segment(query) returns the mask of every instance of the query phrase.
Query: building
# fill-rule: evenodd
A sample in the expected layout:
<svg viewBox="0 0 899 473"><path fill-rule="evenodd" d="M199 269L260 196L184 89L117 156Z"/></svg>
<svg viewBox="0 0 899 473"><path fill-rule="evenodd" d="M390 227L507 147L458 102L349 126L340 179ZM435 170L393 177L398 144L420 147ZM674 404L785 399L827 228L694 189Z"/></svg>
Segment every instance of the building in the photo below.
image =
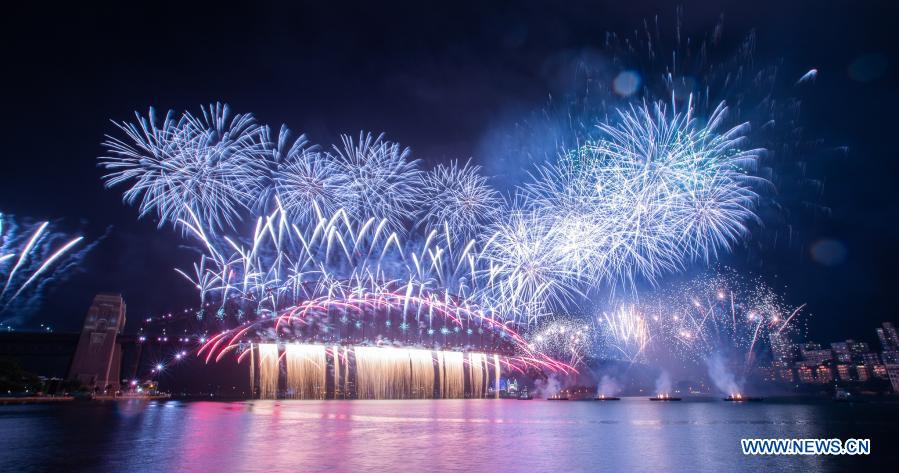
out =
<svg viewBox="0 0 899 473"><path fill-rule="evenodd" d="M836 369L838 380L843 381L852 381L852 377L850 372L849 365L843 364L836 365Z"/></svg>
<svg viewBox="0 0 899 473"><path fill-rule="evenodd" d="M864 354L870 351L869 346L866 342L847 340L847 342L854 361L858 361Z"/></svg>
<svg viewBox="0 0 899 473"><path fill-rule="evenodd" d="M121 381L121 370L122 348L120 343L117 339L125 325L125 302L120 294L101 293L95 297L86 317L69 373L69 378L78 380L88 387L98 391L105 391L109 388L117 389Z"/></svg>
<svg viewBox="0 0 899 473"><path fill-rule="evenodd" d="M876 333L880 342L883 351L895 351L899 350L899 337L895 328L891 322L883 322L882 327L876 328Z"/></svg>
<svg viewBox="0 0 899 473"><path fill-rule="evenodd" d="M880 356L875 352L862 353L862 363L867 366L870 367L881 364Z"/></svg>
<svg viewBox="0 0 899 473"><path fill-rule="evenodd" d="M774 332L769 335L769 339L772 352L773 364L776 368L788 368L792 366L795 360L794 347L786 335L779 332Z"/></svg>
<svg viewBox="0 0 899 473"><path fill-rule="evenodd" d="M871 376L868 366L860 364L856 366L857 381L861 382L865 382L869 380Z"/></svg>
<svg viewBox="0 0 899 473"><path fill-rule="evenodd" d="M777 371L779 379L784 382L789 383L793 383L796 381L796 377L792 368L786 367L788 368L778 368Z"/></svg>
<svg viewBox="0 0 899 473"><path fill-rule="evenodd" d="M810 366L819 366L829 362L833 359L833 352L829 349L823 349L820 344L814 343L806 343L800 345L800 352L803 364Z"/></svg>
<svg viewBox="0 0 899 473"><path fill-rule="evenodd" d="M848 340L843 342L835 342L831 343L831 349L834 357L838 362L843 363L848 363L852 361L852 355L851 351L850 346L853 342L852 340Z"/></svg>
<svg viewBox="0 0 899 473"><path fill-rule="evenodd" d="M899 393L899 364L890 364L885 366L886 370L893 389L894 393Z"/></svg>
<svg viewBox="0 0 899 473"><path fill-rule="evenodd" d="M833 381L833 374L831 370L828 366L822 365L817 368L815 381L820 384L825 384L829 383Z"/></svg>
<svg viewBox="0 0 899 473"><path fill-rule="evenodd" d="M801 383L810 384L815 383L814 371L809 367L804 365L800 365L797 370L798 377Z"/></svg>
<svg viewBox="0 0 899 473"><path fill-rule="evenodd" d="M884 364L899 364L899 351L895 350L885 350L881 352L881 359Z"/></svg>

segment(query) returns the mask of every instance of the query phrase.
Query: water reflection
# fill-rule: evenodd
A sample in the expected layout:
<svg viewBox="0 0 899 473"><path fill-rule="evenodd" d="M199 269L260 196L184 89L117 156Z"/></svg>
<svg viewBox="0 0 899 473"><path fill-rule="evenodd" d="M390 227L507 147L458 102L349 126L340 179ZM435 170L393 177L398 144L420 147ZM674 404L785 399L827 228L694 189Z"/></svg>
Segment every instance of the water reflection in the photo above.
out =
<svg viewBox="0 0 899 473"><path fill-rule="evenodd" d="M1 471L106 470L141 471L374 471L378 470L431 471L703 471L832 470L859 466L859 462L886 461L897 454L887 447L899 432L899 405L793 404L738 404L718 402L651 403L638 398L614 403L476 400L408 401L256 401L233 403L205 402L137 402L59 406L9 406L0 408L0 436L6 445L0 457ZM746 457L741 454L738 439L750 437L838 438L871 437L876 458L798 457Z"/></svg>

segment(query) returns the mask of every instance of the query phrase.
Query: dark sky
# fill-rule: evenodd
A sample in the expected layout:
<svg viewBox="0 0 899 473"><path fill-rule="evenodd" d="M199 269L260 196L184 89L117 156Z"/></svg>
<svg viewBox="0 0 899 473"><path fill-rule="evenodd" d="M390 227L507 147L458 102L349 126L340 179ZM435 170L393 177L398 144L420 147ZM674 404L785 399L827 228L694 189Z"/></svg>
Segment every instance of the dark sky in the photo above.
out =
<svg viewBox="0 0 899 473"><path fill-rule="evenodd" d="M127 119L150 106L183 110L221 99L273 126L284 122L321 143L331 143L340 132L385 131L428 162L470 157L487 162L489 131L510 121L518 112L540 108L554 91L559 56L600 47L606 31L628 32L658 13L662 25L674 23L674 6L669 2L481 2L418 3L391 6L290 2L290 6L244 3L239 7L152 2L142 7L131 1L96 7L85 1L71 6L18 2L5 8L2 28L3 134L0 208L3 212L40 218L58 218L96 238L110 225L112 230L85 262L86 271L49 294L39 320L52 322L61 329L78 327L95 291L124 292L131 319L192 304L196 295L171 269L191 261L172 230L157 231L152 220L137 221L137 210L120 203L120 190L104 190L95 161L104 133L113 131L108 119ZM780 255L767 265L766 276L788 286L790 303L808 302L811 311L810 336L826 341L840 337L872 338L874 326L883 320L896 320L894 276L897 251L896 147L899 103L899 15L884 2L813 1L684 2L685 33L707 33L723 13L728 37L734 41L755 27L759 37L757 56L762 60L781 57L795 71L820 70L812 92L803 98L806 135L819 137L828 146L849 146L847 158L810 163L810 171L825 181L823 202L833 210L832 217L807 224L810 242L830 238L846 245L847 259L837 266L823 267L799 251ZM866 53L886 58L886 73L866 83L851 79L848 66Z"/></svg>

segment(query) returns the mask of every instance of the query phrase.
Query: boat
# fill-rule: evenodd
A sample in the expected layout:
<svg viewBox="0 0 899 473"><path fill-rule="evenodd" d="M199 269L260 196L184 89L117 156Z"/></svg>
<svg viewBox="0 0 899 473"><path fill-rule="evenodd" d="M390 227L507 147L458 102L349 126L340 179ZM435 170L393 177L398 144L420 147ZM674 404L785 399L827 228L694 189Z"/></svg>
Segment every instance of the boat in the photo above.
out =
<svg viewBox="0 0 899 473"><path fill-rule="evenodd" d="M592 398L596 401L618 401L621 399L618 397L606 396L602 395L600 396Z"/></svg>
<svg viewBox="0 0 899 473"><path fill-rule="evenodd" d="M528 391L525 387L517 397L516 399L521 400L532 400L533 398Z"/></svg>

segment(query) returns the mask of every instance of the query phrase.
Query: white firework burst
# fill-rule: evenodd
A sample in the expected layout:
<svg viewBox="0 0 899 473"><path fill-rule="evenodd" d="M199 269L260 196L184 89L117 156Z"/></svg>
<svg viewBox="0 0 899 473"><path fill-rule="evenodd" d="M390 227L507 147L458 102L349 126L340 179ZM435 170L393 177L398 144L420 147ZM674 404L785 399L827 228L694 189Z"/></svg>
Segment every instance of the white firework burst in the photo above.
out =
<svg viewBox="0 0 899 473"><path fill-rule="evenodd" d="M400 229L415 214L420 203L419 194L420 172L417 160L409 160L410 150L396 143L385 140L383 135L374 136L369 133L361 133L357 142L347 135L342 135L342 147L333 147L337 154L335 158L339 171L348 178L342 196L343 207L355 220L364 221L370 218L386 219L392 229Z"/></svg>
<svg viewBox="0 0 899 473"><path fill-rule="evenodd" d="M191 209L208 225L215 228L231 227L243 211L250 207L260 193L264 151L262 129L249 114L232 116L228 105L218 103L203 108L200 115L184 113L177 121L171 111L159 123L152 107L146 118L136 113L136 122L113 122L126 137L118 138L108 135L105 144L107 155L99 158L101 166L110 172L104 176L108 188L126 182L132 186L124 192L124 201L133 204L139 201L140 215L156 214L160 226L188 218L187 209Z"/></svg>
<svg viewBox="0 0 899 473"><path fill-rule="evenodd" d="M525 210L515 210L506 218L496 224L494 234L486 244L482 255L488 268L484 270L485 285L491 289L491 297L498 305L515 311L513 315L520 323L531 324L572 300L573 296L580 293L577 287L583 277L579 272L572 270L559 250L561 234L549 221L536 212Z"/></svg>
<svg viewBox="0 0 899 473"><path fill-rule="evenodd" d="M444 224L455 230L456 234L466 238L482 233L484 226L492 222L502 209L503 201L499 193L489 185L486 178L480 174L480 166L472 166L469 161L461 167L454 161L447 166L441 164L423 176L422 191L424 210L422 218L427 224L428 229L441 229Z"/></svg>
<svg viewBox="0 0 899 473"><path fill-rule="evenodd" d="M317 147L309 145L304 134L292 141L289 138L289 131L282 127L275 145L271 151L272 157L272 181L260 198L260 208L264 209L271 204L273 195L295 222L302 226L316 222L326 215L334 215L343 203L343 193L349 179L339 168L332 155L320 151Z"/></svg>
<svg viewBox="0 0 899 473"><path fill-rule="evenodd" d="M589 142L566 154L554 165L541 168L522 192L528 206L558 219L561 232L569 234L570 262L592 279L604 279L612 285L633 286L639 277L653 282L663 274L679 270L693 260L711 261L721 250L728 250L748 234L748 224L755 219L756 187L766 182L749 174L755 167L760 150L740 150L747 125L739 125L718 134L727 109L722 103L703 125L692 116L690 107L686 113L669 112L665 104L655 103L620 111L618 123L598 125L604 136L601 140Z"/></svg>

